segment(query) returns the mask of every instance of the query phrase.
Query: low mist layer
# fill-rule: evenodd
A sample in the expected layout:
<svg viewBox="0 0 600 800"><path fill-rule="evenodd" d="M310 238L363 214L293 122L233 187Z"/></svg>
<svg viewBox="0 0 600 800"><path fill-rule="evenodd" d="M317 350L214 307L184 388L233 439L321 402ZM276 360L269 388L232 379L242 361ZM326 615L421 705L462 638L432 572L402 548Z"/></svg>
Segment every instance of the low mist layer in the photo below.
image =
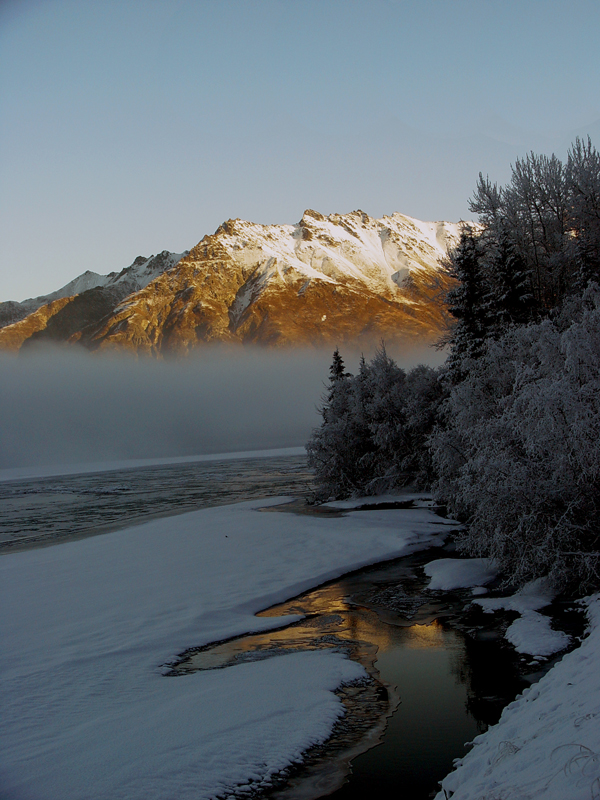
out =
<svg viewBox="0 0 600 800"><path fill-rule="evenodd" d="M20 357L4 356L0 358L0 468L166 457L303 445L320 420L318 410L332 357L331 351L275 351L209 348L188 359L174 362L126 357L96 357L78 351L44 350ZM434 359L437 354L428 347L398 359L402 367ZM351 370L356 369L357 355L343 353Z"/></svg>

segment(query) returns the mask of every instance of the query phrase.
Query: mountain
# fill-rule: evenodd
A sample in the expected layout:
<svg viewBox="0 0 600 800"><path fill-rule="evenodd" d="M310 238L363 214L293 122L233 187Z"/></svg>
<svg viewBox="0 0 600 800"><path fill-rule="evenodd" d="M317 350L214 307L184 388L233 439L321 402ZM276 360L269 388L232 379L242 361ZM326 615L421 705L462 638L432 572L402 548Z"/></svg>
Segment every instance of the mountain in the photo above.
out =
<svg viewBox="0 0 600 800"><path fill-rule="evenodd" d="M10 301L0 303L0 348L13 350L42 341L66 342L79 335L82 329L98 323L105 317L110 314L122 299L145 287L156 277L172 267L187 253L179 254L164 251L158 255L149 257L138 256L130 266L120 271L101 275L88 270L55 292L20 302Z"/></svg>
<svg viewBox="0 0 600 800"><path fill-rule="evenodd" d="M297 225L261 225L237 219L227 221L183 256L165 251L152 259L140 259L117 275L100 276L87 272L54 294L15 305L36 304L34 309L21 319L0 329L0 347L18 349L45 340L78 343L91 350L129 350L156 355L183 355L198 346L212 341L272 346L352 344L362 345L383 338L386 342L429 341L436 339L445 327L446 313L442 298L449 281L439 263L460 235L460 223L424 222L396 213L376 220L362 211L326 216L308 209Z"/></svg>

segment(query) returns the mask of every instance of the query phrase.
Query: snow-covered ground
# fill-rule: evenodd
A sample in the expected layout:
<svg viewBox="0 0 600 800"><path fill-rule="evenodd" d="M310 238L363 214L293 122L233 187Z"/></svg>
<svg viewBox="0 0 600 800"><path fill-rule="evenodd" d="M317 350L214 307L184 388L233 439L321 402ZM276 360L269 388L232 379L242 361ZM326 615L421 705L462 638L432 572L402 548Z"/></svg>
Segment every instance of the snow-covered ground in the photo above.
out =
<svg viewBox="0 0 600 800"><path fill-rule="evenodd" d="M531 687L505 709L498 724L474 740L474 748L457 765L457 769L445 778L436 800L584 800L596 800L600 795L600 594L589 600L590 632L580 647L567 655L537 684Z"/></svg>
<svg viewBox="0 0 600 800"><path fill-rule="evenodd" d="M590 631L580 648L566 655L538 684L531 687L505 709L499 723L474 740L474 748L461 760L457 762L455 771L445 778L435 800L563 800L598 800L600 792L600 593L587 601ZM552 601L555 593L546 581L537 579L510 597L474 599L488 614L503 608L521 614L507 629L506 637L518 652L533 655L536 661L567 648L570 640L565 633L552 629L550 619L537 612ZM493 566L487 559L439 559L425 566L425 571L431 578L430 589L478 588L495 577Z"/></svg>
<svg viewBox="0 0 600 800"><path fill-rule="evenodd" d="M168 678L166 664L187 648L248 632L270 629L295 618L255 618L255 612L354 568L440 543L451 524L425 508L352 512L341 518L259 512L274 499L203 510L80 541L3 556L0 565L3 707L1 720L0 795L4 800L185 800L244 794L244 788L268 785L269 777L299 758L308 747L325 740L343 709L332 690L364 675L363 668L334 651L294 653L218 670ZM589 600L590 633L579 648L566 656L543 679L506 708L499 723L475 741L475 747L444 780L437 800L595 800L600 794L600 594ZM502 607L519 612L512 643L526 642L525 652L543 651L546 634L557 634L538 611L552 599L547 586L536 582L511 598L474 598L489 612ZM490 563L443 558L426 568L436 586L480 586L494 576Z"/></svg>
<svg viewBox="0 0 600 800"><path fill-rule="evenodd" d="M239 634L281 626L282 618L255 618L255 612L355 568L440 543L449 525L427 509L352 512L342 518L258 512L263 501L206 509L75 542L2 556L0 565L3 698L0 794L4 800L177 800L210 798L250 783L260 784L299 757L306 747L326 739L342 707L332 690L363 675L363 668L334 651L294 653L258 662L175 677L165 677L165 664L187 648Z"/></svg>

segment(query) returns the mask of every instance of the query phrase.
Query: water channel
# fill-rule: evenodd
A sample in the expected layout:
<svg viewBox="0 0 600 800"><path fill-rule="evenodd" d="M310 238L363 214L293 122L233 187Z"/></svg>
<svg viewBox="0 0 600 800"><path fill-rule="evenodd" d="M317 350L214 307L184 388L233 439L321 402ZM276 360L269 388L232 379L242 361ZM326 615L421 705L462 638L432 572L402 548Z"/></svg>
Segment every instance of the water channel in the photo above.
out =
<svg viewBox="0 0 600 800"><path fill-rule="evenodd" d="M247 636L186 652L172 668L171 676L201 669L225 668L244 661L262 659L298 650L336 648L364 664L372 679L358 686L342 688L338 693L347 713L329 742L308 752L305 763L294 769L266 796L286 800L306 800L325 795L338 800L352 800L372 796L382 799L425 800L435 794L438 782L452 769L453 760L465 754L466 744L498 719L502 709L534 678L522 674L521 664L510 647L504 643L496 620L469 607L470 592L443 593L427 591L422 565L436 557L448 557L447 550L432 550L355 572L267 610L258 616L304 615L305 619L280 630Z"/></svg>

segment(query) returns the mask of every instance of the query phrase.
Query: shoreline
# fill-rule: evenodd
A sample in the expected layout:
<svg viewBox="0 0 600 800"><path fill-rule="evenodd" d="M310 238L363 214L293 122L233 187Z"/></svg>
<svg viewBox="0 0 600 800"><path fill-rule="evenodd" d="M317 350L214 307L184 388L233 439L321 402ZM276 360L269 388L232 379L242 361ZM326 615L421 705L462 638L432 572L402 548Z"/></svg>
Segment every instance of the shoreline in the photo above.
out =
<svg viewBox="0 0 600 800"><path fill-rule="evenodd" d="M346 708L346 715L336 722L328 739L304 752L300 760L272 778L272 786L253 795L256 800L313 800L335 792L347 783L355 759L383 742L390 719L401 703L401 697L396 687L385 681L377 668L378 646L357 640L339 644L350 658L361 664L370 676L370 682L357 686L342 686L334 691ZM469 604L470 590L427 590L428 577L419 571L430 559L449 554L447 546L423 550L397 558L387 559L345 574L336 579L314 587L301 595L255 613L259 617L285 614L282 608L300 600L305 596L355 575L363 575L388 565L397 565L416 570L419 574L415 605L406 593L406 584L398 584L398 597L409 598L408 604L390 596L371 601L352 592L346 598L353 607L369 609L375 613L382 624L389 626L410 627L438 622L445 628L481 643L493 640L504 650L520 687L509 697L504 696L501 706L497 707L496 719L529 687L551 672L556 663L577 647L576 643L532 672L525 660L503 638L506 615L498 614L482 616L482 612ZM264 509L273 512L344 516L349 510L301 506L296 500ZM193 665L186 667L195 655L230 643L226 640L181 653L172 674L187 674L203 668ZM294 622L284 628L290 630L303 623ZM237 640L251 638L251 634L233 637ZM215 668L226 668L236 662L230 662ZM497 721L488 726L489 731ZM462 757L458 751L455 758Z"/></svg>

